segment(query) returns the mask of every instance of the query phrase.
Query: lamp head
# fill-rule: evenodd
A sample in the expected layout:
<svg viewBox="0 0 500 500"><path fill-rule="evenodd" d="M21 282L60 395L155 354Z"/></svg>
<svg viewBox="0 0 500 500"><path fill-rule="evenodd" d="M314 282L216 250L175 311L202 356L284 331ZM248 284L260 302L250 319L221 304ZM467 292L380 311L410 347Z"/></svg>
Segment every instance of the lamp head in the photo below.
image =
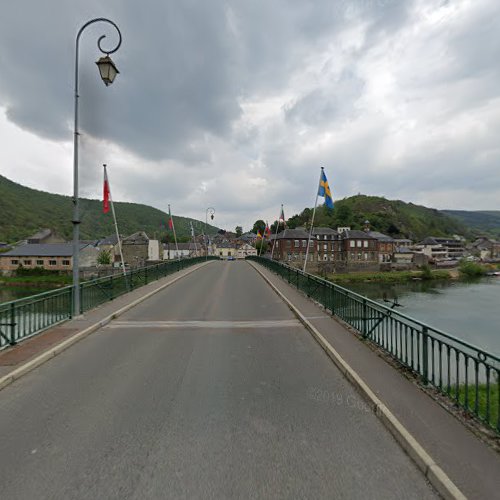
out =
<svg viewBox="0 0 500 500"><path fill-rule="evenodd" d="M119 72L111 58L107 55L100 58L96 63L98 66L101 78L106 86L112 84L116 76Z"/></svg>

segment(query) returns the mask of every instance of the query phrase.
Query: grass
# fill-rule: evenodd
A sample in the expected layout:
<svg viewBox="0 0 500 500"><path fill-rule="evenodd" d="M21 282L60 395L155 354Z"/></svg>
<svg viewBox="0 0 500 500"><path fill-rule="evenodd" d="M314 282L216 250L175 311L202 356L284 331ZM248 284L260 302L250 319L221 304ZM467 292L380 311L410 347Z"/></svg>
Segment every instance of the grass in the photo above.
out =
<svg viewBox="0 0 500 500"><path fill-rule="evenodd" d="M498 384L495 380L491 380L489 391L490 395L490 406L489 425L496 429L498 421L498 407L499 403L498 394ZM487 388L486 384L480 384L478 387L478 412L480 417L484 420L486 419L487 400ZM474 386L468 385L468 406L470 411L474 411L475 405L476 390ZM459 386L459 400L461 405L465 406L465 398L466 392L464 383ZM452 390L452 395L454 395L453 388Z"/></svg>
<svg viewBox="0 0 500 500"><path fill-rule="evenodd" d="M335 283L375 282L390 283L403 283L418 279L428 279L437 280L450 279L451 277L449 271L443 270L436 270L426 277L422 271L402 271L380 272L361 272L341 274L332 274L328 276L329 280Z"/></svg>

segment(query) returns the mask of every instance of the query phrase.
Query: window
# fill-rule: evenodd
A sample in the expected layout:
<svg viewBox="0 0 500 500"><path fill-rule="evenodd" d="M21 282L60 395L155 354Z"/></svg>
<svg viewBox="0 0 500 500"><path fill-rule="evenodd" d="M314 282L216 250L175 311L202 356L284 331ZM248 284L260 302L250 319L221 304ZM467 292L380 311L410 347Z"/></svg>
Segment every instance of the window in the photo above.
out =
<svg viewBox="0 0 500 500"><path fill-rule="evenodd" d="M43 266L44 262L43 260L37 260L36 263L38 266Z"/></svg>
<svg viewBox="0 0 500 500"><path fill-rule="evenodd" d="M368 259L368 253L364 253L364 260L367 261Z"/></svg>
<svg viewBox="0 0 500 500"><path fill-rule="evenodd" d="M57 265L57 261L55 260L49 260L49 265L52 266L53 266Z"/></svg>
<svg viewBox="0 0 500 500"><path fill-rule="evenodd" d="M363 244L364 242L364 248L368 248L369 242L366 240L364 240Z"/></svg>
<svg viewBox="0 0 500 500"><path fill-rule="evenodd" d="M350 247L353 248L355 247L355 242L356 241L352 240L350 242Z"/></svg>
<svg viewBox="0 0 500 500"><path fill-rule="evenodd" d="M31 265L31 262L33 261L29 260L24 260L23 263L25 265Z"/></svg>
<svg viewBox="0 0 500 500"><path fill-rule="evenodd" d="M302 247L307 247L307 240L302 240Z"/></svg>
<svg viewBox="0 0 500 500"><path fill-rule="evenodd" d="M289 252L288 251L287 257L288 261L291 261L292 259L292 254Z"/></svg>
<svg viewBox="0 0 500 500"><path fill-rule="evenodd" d="M14 259L12 261L11 259L11 263L12 265L16 265L20 262L18 260Z"/></svg>
<svg viewBox="0 0 500 500"><path fill-rule="evenodd" d="M357 246L358 248L362 246L362 242L361 240L357 240Z"/></svg>
<svg viewBox="0 0 500 500"><path fill-rule="evenodd" d="M327 251L328 249L328 244L326 243L324 243L324 251Z"/></svg>
<svg viewBox="0 0 500 500"><path fill-rule="evenodd" d="M292 244L291 240L290 240L286 241L286 243L287 247L291 248Z"/></svg>
<svg viewBox="0 0 500 500"><path fill-rule="evenodd" d="M62 263L62 265L69 266L70 264L70 260L63 260Z"/></svg>
<svg viewBox="0 0 500 500"><path fill-rule="evenodd" d="M294 240L294 247L297 248L301 245L300 244L299 240Z"/></svg>

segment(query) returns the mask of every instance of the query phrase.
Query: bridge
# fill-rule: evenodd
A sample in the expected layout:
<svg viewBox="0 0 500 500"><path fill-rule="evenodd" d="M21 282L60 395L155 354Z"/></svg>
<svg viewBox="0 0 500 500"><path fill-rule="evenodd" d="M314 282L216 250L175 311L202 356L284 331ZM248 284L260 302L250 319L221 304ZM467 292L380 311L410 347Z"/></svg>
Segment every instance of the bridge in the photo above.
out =
<svg viewBox="0 0 500 500"><path fill-rule="evenodd" d="M375 498L496 498L500 489L500 457L493 447L480 440L452 415L325 310L268 269L247 261L209 261L181 270L121 296L0 353L0 491L3 499L56 498Z"/></svg>

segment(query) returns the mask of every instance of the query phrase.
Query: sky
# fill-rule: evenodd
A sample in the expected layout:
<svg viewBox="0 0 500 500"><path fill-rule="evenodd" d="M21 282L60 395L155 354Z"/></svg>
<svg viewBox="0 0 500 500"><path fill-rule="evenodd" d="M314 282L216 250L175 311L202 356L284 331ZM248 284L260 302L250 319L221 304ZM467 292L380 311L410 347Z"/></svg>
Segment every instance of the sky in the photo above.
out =
<svg viewBox="0 0 500 500"><path fill-rule="evenodd" d="M237 224L249 231L256 219L276 220L283 202L286 218L314 205L321 165L325 170L335 200L361 193L401 200L440 209L500 210L500 2L496 0L143 0L85 0L19 0L3 3L0 21L0 174L25 186L71 196L73 189L73 148L75 36L82 25L96 17L107 17L119 26L123 40L119 49L111 55L120 72L112 86L104 87L94 62L102 55L96 41L103 34L102 49L116 47L117 34L108 23L94 23L84 30L80 41L79 74L80 159L79 163L80 197L102 198L102 163L107 163L113 200L143 203L176 214L204 220L207 207L215 208L214 224L232 231Z"/></svg>

